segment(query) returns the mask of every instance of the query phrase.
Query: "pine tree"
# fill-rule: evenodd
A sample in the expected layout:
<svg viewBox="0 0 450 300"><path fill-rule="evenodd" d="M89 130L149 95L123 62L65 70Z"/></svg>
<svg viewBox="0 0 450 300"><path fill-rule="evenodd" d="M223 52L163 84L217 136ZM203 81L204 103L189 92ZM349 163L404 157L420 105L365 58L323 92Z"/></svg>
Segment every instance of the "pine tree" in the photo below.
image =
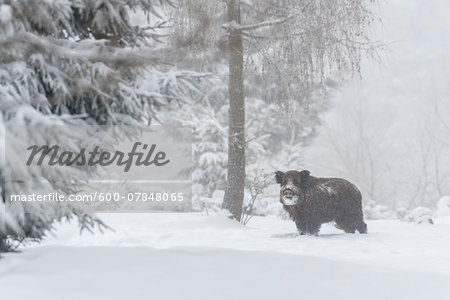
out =
<svg viewBox="0 0 450 300"><path fill-rule="evenodd" d="M152 37L157 39L157 29L162 25L161 14L162 2L143 0L104 0L98 1L86 0L54 1L0 0L0 137L4 140L6 127L11 124L32 126L47 125L68 125L79 126L79 130L51 137L57 140L72 140L74 149L89 141L91 127L85 125L128 125L149 124L155 117L155 113L159 108L183 97L186 90L195 89L195 76L191 78L189 73L177 72L166 72L157 69L162 50L155 49ZM0 183L1 196L0 203L0 251L11 250L11 243L28 239L41 239L52 226L54 222L76 216L82 229L90 229L101 222L98 218L73 205L62 208L44 206L38 203L27 203L9 210L5 197L5 183L3 179ZM4 170L14 170L14 165L19 162L12 160L4 161L6 147L13 148L20 146L21 141L14 138L14 131L8 145L0 143L0 177L4 178ZM153 25L145 27L132 25L129 13L134 11L144 12ZM78 170L74 168L64 173L42 171L41 175L53 184L52 178L58 177L70 180ZM33 192L33 186L21 186L20 193ZM36 140L49 138L43 131L41 135L29 137ZM24 180L32 178L37 174L23 174ZM55 190L65 189L56 183ZM166 0L165 4L173 4L170 0Z"/></svg>

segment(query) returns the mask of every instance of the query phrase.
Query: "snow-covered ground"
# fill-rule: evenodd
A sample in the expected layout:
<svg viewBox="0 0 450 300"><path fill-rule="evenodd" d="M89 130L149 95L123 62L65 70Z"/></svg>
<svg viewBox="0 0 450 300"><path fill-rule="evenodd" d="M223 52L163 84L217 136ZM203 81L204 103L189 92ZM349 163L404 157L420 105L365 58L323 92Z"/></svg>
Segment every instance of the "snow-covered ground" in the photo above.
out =
<svg viewBox="0 0 450 300"><path fill-rule="evenodd" d="M75 222L58 225L54 237L50 237L40 244L22 248L20 253L6 253L0 261L0 292L9 299L236 299L273 299L277 297L324 299L447 299L450 292L450 218L435 219L435 225L403 223L395 220L369 221L369 235L346 234L326 223L318 237L297 236L293 222L272 217L262 218L256 217L245 227L221 215L209 216L199 214L106 214L101 216L116 232L79 235Z"/></svg>

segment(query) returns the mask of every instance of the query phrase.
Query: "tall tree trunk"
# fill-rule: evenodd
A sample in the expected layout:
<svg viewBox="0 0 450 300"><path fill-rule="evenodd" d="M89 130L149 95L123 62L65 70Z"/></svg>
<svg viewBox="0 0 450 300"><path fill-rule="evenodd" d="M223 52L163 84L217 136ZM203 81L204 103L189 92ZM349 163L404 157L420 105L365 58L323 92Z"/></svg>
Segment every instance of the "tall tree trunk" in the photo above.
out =
<svg viewBox="0 0 450 300"><path fill-rule="evenodd" d="M241 217L244 195L245 173L245 104L243 80L243 47L241 34L239 30L234 30L230 25L229 36L229 129L228 152L227 181L223 204L221 208L228 209L236 220L240 221ZM228 10L228 22L240 24L240 0L228 0L227 6Z"/></svg>

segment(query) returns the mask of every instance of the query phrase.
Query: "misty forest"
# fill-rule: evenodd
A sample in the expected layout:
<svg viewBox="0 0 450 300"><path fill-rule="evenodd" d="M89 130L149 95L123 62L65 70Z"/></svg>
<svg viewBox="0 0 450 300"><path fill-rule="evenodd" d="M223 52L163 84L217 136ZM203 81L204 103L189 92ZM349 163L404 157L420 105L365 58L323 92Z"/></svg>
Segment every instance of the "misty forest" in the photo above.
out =
<svg viewBox="0 0 450 300"><path fill-rule="evenodd" d="M0 243L0 290L11 299L61 299L62 292L70 290L70 299L103 299L140 298L146 294L165 299L195 298L222 299L293 297L364 299L439 298L449 294L450 254L450 5L445 1L297 0L0 0ZM142 127L155 126L191 129L192 167L188 170L191 190L189 207L159 206L157 213L139 214L93 212L82 205L50 206L43 202L9 203L8 193L31 194L49 185L53 191L67 194L81 192L100 171L96 166L85 172L74 164L59 168L43 166L32 171L17 167L24 163L19 150L42 141L67 143L67 149L75 153L95 143L106 148L128 136L135 136ZM122 128L116 140L97 141L98 125ZM315 204L294 210L286 200L316 199ZM100 278L95 288L75 289L91 277ZM346 227L354 214L364 218L363 227ZM23 291L19 283L25 279L30 288ZM149 278L154 278L150 289L143 292ZM36 281L36 277L49 279L44 285ZM123 190L132 191L134 187L123 185ZM113 279L112 274L130 274ZM342 198L334 211L329 208ZM118 279L122 285L108 286ZM9 184L7 178L21 179Z"/></svg>

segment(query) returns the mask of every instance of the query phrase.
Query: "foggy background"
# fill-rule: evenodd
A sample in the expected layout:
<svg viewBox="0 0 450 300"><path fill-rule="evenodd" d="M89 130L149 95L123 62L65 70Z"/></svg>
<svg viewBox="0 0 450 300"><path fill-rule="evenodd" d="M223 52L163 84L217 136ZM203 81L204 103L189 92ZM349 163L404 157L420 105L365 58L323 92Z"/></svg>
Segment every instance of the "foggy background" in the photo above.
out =
<svg viewBox="0 0 450 300"><path fill-rule="evenodd" d="M306 164L314 173L326 176L341 175L355 182L363 192L365 204L372 201L395 208L400 206L412 208L421 204L434 209L439 198L450 194L450 22L450 5L449 1L403 1L384 1L379 4L378 13L383 22L374 28L373 35L384 42L388 49L380 53L381 62L365 59L362 68L362 79L357 78L339 87L331 96L331 106L328 112L321 114L322 125L312 147L308 148Z"/></svg>

